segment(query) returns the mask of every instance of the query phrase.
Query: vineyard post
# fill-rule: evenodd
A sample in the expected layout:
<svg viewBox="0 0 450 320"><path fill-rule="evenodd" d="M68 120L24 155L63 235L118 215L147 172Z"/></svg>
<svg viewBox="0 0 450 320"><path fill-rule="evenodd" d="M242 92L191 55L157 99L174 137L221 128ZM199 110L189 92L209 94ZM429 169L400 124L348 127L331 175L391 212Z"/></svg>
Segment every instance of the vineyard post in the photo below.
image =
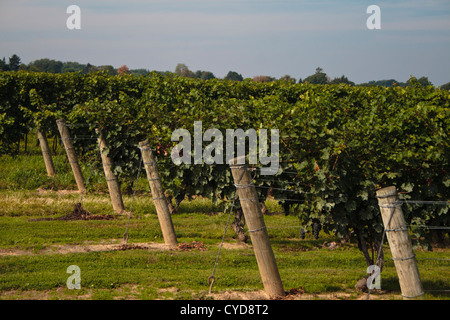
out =
<svg viewBox="0 0 450 320"><path fill-rule="evenodd" d="M171 246L177 246L177 240L169 209L157 168L156 162L148 140L144 140L138 144L142 154L142 158L151 190L153 200L155 205L165 244Z"/></svg>
<svg viewBox="0 0 450 320"><path fill-rule="evenodd" d="M112 171L113 163L112 159L104 151L104 149L109 147L108 146L102 132L98 129L95 129L96 132L104 171L113 208L116 213L122 213L125 209L122 198L119 182L116 176Z"/></svg>
<svg viewBox="0 0 450 320"><path fill-rule="evenodd" d="M47 172L48 177L55 177L56 174L50 150L46 136L43 131L39 127L37 130L37 134L42 153Z"/></svg>
<svg viewBox="0 0 450 320"><path fill-rule="evenodd" d="M80 167L78 161L70 136L70 134L64 119L60 119L56 121L66 153L70 164L80 193L84 193L86 191L85 188L83 175Z"/></svg>
<svg viewBox="0 0 450 320"><path fill-rule="evenodd" d="M270 298L283 297L285 294L273 251L270 242L269 237L261 210L256 190L249 170L246 164L237 164L238 157L230 160L230 166L233 177L240 201L241 206L248 227L258 266L264 287L267 294Z"/></svg>
<svg viewBox="0 0 450 320"><path fill-rule="evenodd" d="M414 299L420 296L424 293L416 261L407 227L401 207L401 203L398 200L398 195L395 186L385 188L381 189L376 192L384 226L392 255L398 276L403 298L406 300Z"/></svg>

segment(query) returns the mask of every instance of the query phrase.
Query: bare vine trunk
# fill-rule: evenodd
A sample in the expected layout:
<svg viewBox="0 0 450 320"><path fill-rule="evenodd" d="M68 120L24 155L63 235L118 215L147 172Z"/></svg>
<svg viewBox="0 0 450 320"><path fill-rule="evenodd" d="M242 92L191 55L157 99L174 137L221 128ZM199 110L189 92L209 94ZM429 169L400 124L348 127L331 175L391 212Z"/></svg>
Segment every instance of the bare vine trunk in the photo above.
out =
<svg viewBox="0 0 450 320"><path fill-rule="evenodd" d="M243 213L241 209L239 209L235 211L235 215L233 223L231 225L233 229L236 233L240 241L245 243L248 241L248 237L243 228L245 224L245 219Z"/></svg>

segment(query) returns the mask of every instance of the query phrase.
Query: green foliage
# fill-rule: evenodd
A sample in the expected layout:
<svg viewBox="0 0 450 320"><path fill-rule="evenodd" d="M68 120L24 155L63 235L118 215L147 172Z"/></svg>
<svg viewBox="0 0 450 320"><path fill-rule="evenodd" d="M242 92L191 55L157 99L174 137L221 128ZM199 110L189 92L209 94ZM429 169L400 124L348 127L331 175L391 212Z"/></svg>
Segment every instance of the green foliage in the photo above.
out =
<svg viewBox="0 0 450 320"><path fill-rule="evenodd" d="M224 79L227 80L239 81L243 81L244 80L241 74L236 73L238 72L233 71L229 71L225 77Z"/></svg>
<svg viewBox="0 0 450 320"><path fill-rule="evenodd" d="M288 81L279 81L262 83L249 80L239 81L212 79L205 81L199 79L154 73L139 77L127 75L113 77L104 72L88 75L76 74L13 73L1 72L0 80L0 152L12 152L11 144L31 129L42 123L48 123L50 133L56 134L55 120L63 116L71 126L71 134L75 137L88 133L93 135L96 127L103 131L110 146L109 152L115 163L115 171L123 180L135 178L140 158L138 142L148 138L156 154L165 190L174 196L184 194L189 197L200 195L216 200L232 199L235 188L227 165L174 165L170 158L172 147L171 134L175 129L184 128L193 133L193 121L202 120L203 131L214 127L224 133L226 129L248 128L280 129L280 170L277 176L255 176L257 187L276 187L274 195L276 199L292 199L294 194L297 201L291 204L303 225L310 225L313 218L319 219L325 231L333 232L340 236L355 234L370 242L380 238L382 226L375 193L377 188L393 185L407 193L404 198L423 200L449 200L450 174L449 164L450 98L448 91L436 89L412 81L409 87L358 87L341 84L328 85L298 84ZM410 224L450 226L447 207L415 205L404 207L407 220ZM87 152L97 149L95 140L76 144L77 149ZM261 201L267 196L266 188L258 188ZM419 235L427 235L424 229L418 229Z"/></svg>
<svg viewBox="0 0 450 320"><path fill-rule="evenodd" d="M313 84L327 84L328 82L328 78L326 74L322 72L318 72L320 73L316 73L313 75L309 76L303 80L303 82L307 82Z"/></svg>

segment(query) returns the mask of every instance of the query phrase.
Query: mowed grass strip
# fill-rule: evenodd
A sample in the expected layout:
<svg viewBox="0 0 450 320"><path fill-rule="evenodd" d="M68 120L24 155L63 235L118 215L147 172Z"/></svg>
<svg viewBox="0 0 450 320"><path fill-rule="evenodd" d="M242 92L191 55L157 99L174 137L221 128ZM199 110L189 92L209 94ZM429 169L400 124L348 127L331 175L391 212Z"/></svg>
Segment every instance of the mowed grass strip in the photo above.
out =
<svg viewBox="0 0 450 320"><path fill-rule="evenodd" d="M0 250L26 250L27 254L2 256L0 260L0 299L20 299L29 296L39 299L205 299L209 289L208 278L211 274L228 217L208 200L200 198L182 202L178 213L172 216L179 243L203 242L205 250L145 250L141 249L61 254L50 250L56 245L86 245L100 243L121 243L128 219L127 215L116 215L113 220L66 221L59 220L31 221L37 218L56 218L69 213L79 198L77 194L67 193L27 191L1 191L0 228ZM365 275L367 266L355 243L340 243L338 238L322 233L317 241L309 233L304 241L299 238L298 218L277 214L264 216L285 290L301 287L305 293L314 295L347 293L347 298L354 299L361 298L362 294L355 292L354 284ZM237 245L234 231L229 227L225 236L225 246L221 253L215 274L214 292L236 291L251 292L263 289L251 242L248 246ZM450 290L449 251L445 249L432 251L416 251L420 271L427 299L450 299L445 290ZM142 192L135 197L133 214L129 224L130 243L164 243L150 195ZM383 298L401 299L396 271L386 246L386 260L382 275ZM93 214L112 214L108 194L88 194L83 200L83 206ZM72 264L81 268L81 290L66 289L67 268ZM323 243L334 242L339 245L332 250ZM128 208L131 202L131 195L123 197ZM267 205L275 210L279 209L273 201ZM21 215L22 208L27 210Z"/></svg>
<svg viewBox="0 0 450 320"><path fill-rule="evenodd" d="M2 298L8 298L8 293L12 291L26 293L30 291L44 292L60 290L60 295L53 298L64 298L75 292L65 289L68 276L66 272L67 266L76 265L80 267L82 289L76 294L81 296L87 292L91 293L90 298L95 298L97 293L99 299L110 299L121 296L124 288L135 287L135 298L144 299L168 298L173 299L191 299L197 297L205 297L209 289L208 278L211 274L218 248L215 244L203 250L194 249L186 251L176 250L172 251L134 250L64 254L21 256L5 256L0 261L0 290ZM326 249L303 251L293 255L291 251L278 250L274 245L278 265L285 290L302 287L306 294L340 293L344 292L351 293L354 298L362 296L353 289L354 283L363 276L366 268L355 249L336 250L331 253ZM215 274L214 292L235 291L255 291L263 289L252 246L245 249L222 250ZM448 265L434 261L434 272L425 265L421 265L421 274L425 289L444 290L448 287L448 281L444 274L448 271ZM391 260L386 262L382 275L382 287L392 299L401 299L395 268ZM445 294L428 291L426 299L449 299ZM174 294L166 294L163 298L158 294L168 288L175 288ZM374 296L380 295L373 291Z"/></svg>

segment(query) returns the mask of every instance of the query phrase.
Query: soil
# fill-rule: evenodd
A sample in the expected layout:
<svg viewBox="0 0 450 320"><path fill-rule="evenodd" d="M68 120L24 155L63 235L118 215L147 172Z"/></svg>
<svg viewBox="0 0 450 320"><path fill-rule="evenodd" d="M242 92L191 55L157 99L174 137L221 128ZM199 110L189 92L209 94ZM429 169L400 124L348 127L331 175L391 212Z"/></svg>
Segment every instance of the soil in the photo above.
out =
<svg viewBox="0 0 450 320"><path fill-rule="evenodd" d="M206 250L206 248L202 242L193 241L191 244L187 243L179 243L178 245L178 249L180 249L182 251L187 251L195 249L202 251Z"/></svg>
<svg viewBox="0 0 450 320"><path fill-rule="evenodd" d="M285 296L276 300L367 300L367 294L363 293L347 292L340 292L320 294L310 293L305 293L302 287L298 288L293 288L286 292ZM224 291L226 292L208 294L207 297L212 298L215 300L269 300L269 298L263 290L258 291L251 291L247 292L233 291ZM392 299L396 295L380 294L375 295L370 295L370 300L377 300Z"/></svg>
<svg viewBox="0 0 450 320"><path fill-rule="evenodd" d="M94 215L89 212L82 207L81 203L76 203L72 212L64 216L55 218L44 218L30 219L30 221L42 221L63 220L67 221L80 220L110 220L114 219L114 215Z"/></svg>
<svg viewBox="0 0 450 320"><path fill-rule="evenodd" d="M0 256L14 256L23 255L46 254L57 254L80 253L90 252L109 251L118 251L142 249L145 250L175 250L186 251L197 250L201 251L208 250L202 242L193 241L192 243L179 243L177 247L169 246L163 243L137 243L129 244L119 240L113 240L107 243L93 244L86 243L80 244L51 245L37 252L31 250L13 249L0 249Z"/></svg>

